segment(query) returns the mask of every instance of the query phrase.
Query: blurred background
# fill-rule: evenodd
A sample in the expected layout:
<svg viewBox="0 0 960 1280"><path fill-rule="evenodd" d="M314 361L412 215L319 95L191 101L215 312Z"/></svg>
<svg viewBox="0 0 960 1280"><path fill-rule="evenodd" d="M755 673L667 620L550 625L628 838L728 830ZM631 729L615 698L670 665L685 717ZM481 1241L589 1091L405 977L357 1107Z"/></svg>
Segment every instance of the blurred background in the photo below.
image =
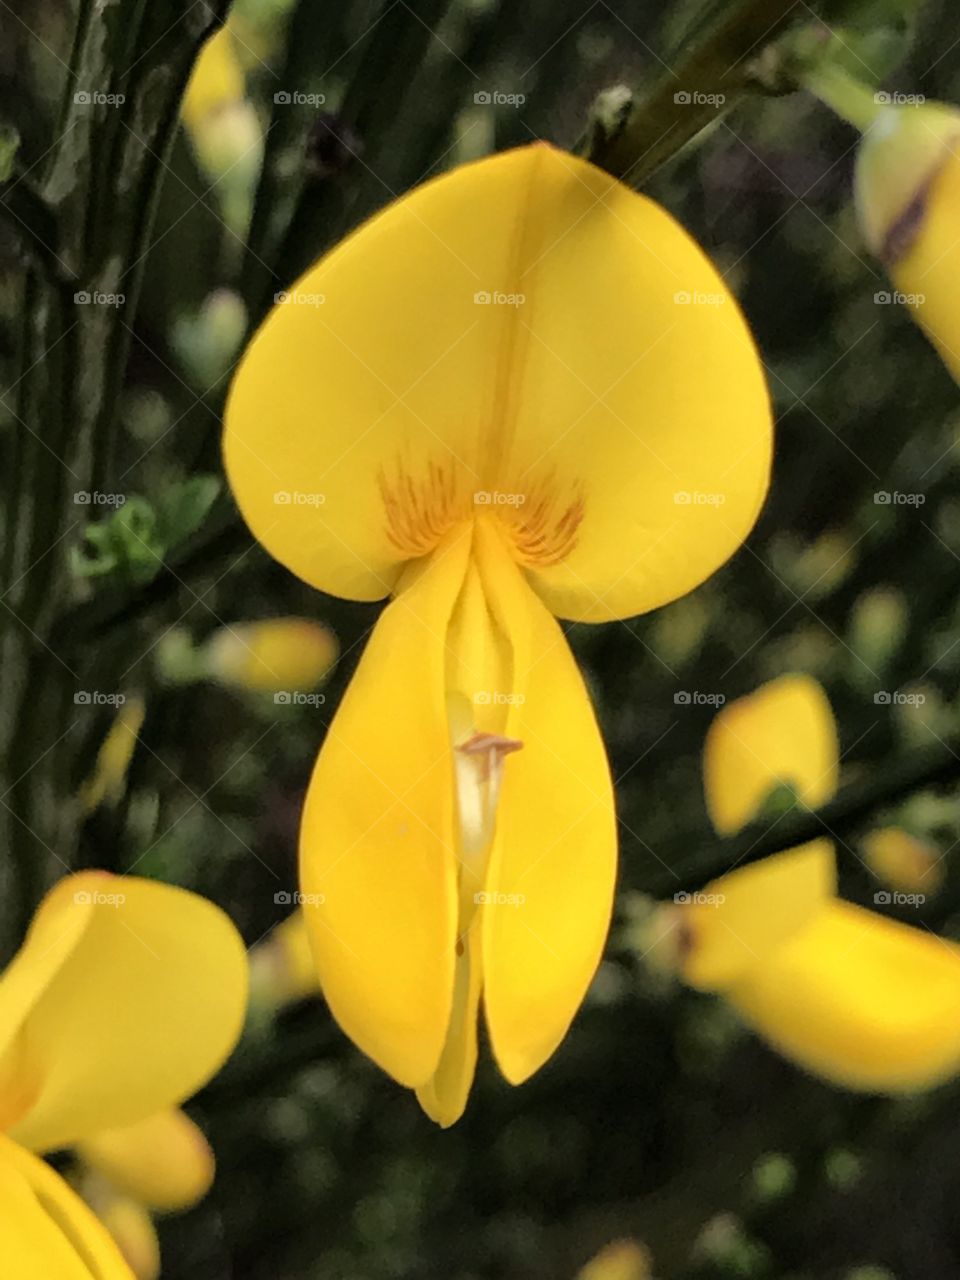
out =
<svg viewBox="0 0 960 1280"><path fill-rule="evenodd" d="M960 1275L960 1089L899 1101L849 1095L806 1077L751 1036L721 1002L680 987L648 962L650 905L724 869L704 808L699 760L716 706L785 671L809 671L825 684L839 722L845 785L890 778L890 797L839 827L842 893L870 905L880 882L863 864L863 835L894 821L942 855L921 906L904 906L899 917L960 939L960 876L956 869L960 643L960 415L956 387L863 245L850 203L856 134L804 92L745 92L736 63L729 111L643 184L702 244L743 304L766 365L778 423L773 489L755 532L734 559L695 593L646 618L568 632L593 694L619 793L621 865L616 924L593 990L560 1051L528 1085L512 1090L485 1058L465 1119L444 1133L338 1032L321 999L266 973L245 1039L223 1073L188 1106L217 1151L218 1180L198 1208L160 1223L165 1276L286 1280L563 1280L613 1242L634 1239L649 1253L610 1253L589 1278L944 1280ZM0 13L0 171L17 193L0 191L0 414L9 514L5 602L58 661L13 627L4 731L11 758L8 957L60 853L72 863L171 879L224 905L262 961L296 891L296 830L305 781L379 609L324 597L295 580L251 541L223 488L219 419L230 374L250 328L307 263L394 195L456 163L538 138L575 148L600 90L683 82L683 57L711 4L482 0L313 3L309 0L236 0L216 48L203 53L177 124L178 100L215 5L91 5L13 0ZM855 55L868 84L960 101L960 21L948 0L916 5L868 0L819 11L864 33ZM239 667L222 628L287 616L311 620L317 657L308 699L279 701ZM92 130L62 96L83 21L98 22L123 74L81 88L92 95L125 92L141 109L114 125L106 102ZM60 431L84 453L50 499L42 473ZM50 300L98 290L125 298L112 306ZM752 4L765 35L791 6ZM58 239L44 221L51 207L67 217ZM153 224L125 214L154 206ZM83 191L62 177L83 171Z"/></svg>

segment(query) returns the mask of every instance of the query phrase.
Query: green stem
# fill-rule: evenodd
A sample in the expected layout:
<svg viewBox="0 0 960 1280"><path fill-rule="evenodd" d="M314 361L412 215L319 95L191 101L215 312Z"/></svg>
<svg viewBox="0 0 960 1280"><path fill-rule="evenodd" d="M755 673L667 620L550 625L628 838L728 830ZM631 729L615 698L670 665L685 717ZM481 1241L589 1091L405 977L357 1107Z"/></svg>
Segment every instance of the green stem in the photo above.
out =
<svg viewBox="0 0 960 1280"><path fill-rule="evenodd" d="M787 25L810 15L810 10L786 0L715 0L706 7L697 31L685 39L681 49L665 59L668 69L648 90L635 95L623 89L605 91L595 103L587 133L577 149L592 162L635 187L642 186L655 171L709 125L721 117L755 85L753 65L761 50L782 34Z"/></svg>
<svg viewBox="0 0 960 1280"><path fill-rule="evenodd" d="M865 132L873 123L883 108L873 91L851 77L835 64L824 63L807 72L801 77L805 86L829 108L861 132Z"/></svg>
<svg viewBox="0 0 960 1280"><path fill-rule="evenodd" d="M705 833L688 833L677 841L677 848L707 846L703 856L676 865L669 879L660 876L644 888L655 894L674 891L679 883L685 888L700 887L734 867L738 868L817 838L835 838L843 849L843 838L874 819L878 812L892 807L906 795L924 788L954 784L960 774L960 739L954 738L915 750L876 768L864 780L844 788L834 799L817 811L797 808L778 821L763 820L752 824L736 835L722 840Z"/></svg>

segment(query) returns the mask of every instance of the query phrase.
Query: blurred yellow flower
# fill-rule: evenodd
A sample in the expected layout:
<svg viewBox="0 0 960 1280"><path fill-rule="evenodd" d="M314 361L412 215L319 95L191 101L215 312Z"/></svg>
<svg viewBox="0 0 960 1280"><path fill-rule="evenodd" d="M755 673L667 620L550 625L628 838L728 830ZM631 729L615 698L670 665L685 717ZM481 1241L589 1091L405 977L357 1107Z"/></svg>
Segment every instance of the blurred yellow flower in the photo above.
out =
<svg viewBox="0 0 960 1280"><path fill-rule="evenodd" d="M824 838L723 875L681 907L670 907L679 970L690 985L722 994L753 1028L800 1065L848 1088L893 1093L931 1086L960 1070L960 949L954 944L837 899L833 845ZM789 780L807 803L822 803L834 793L837 776L837 735L822 689L806 677L786 677L723 709L712 724L705 759L705 785L710 812L728 818L723 830L736 831L754 816L765 792L779 780ZM729 748L731 762L719 758Z"/></svg>
<svg viewBox="0 0 960 1280"><path fill-rule="evenodd" d="M210 674L223 684L256 692L311 691L321 684L328 675L337 657L337 642L332 630L320 623L295 616L254 622L235 623L218 629L205 644L201 657Z"/></svg>
<svg viewBox="0 0 960 1280"><path fill-rule="evenodd" d="M960 109L931 102L922 106L889 106L878 116L865 135L858 154L856 179L857 205L867 242L888 268L891 279L955 378L960 380L960 244L955 233L960 212Z"/></svg>
<svg viewBox="0 0 960 1280"><path fill-rule="evenodd" d="M895 292L879 291L876 301L906 305L939 352L954 378L960 380L960 249L956 233L960 201L960 108L926 100L922 95L874 93L832 65L813 72L808 81L814 92L864 133L856 158L856 208L866 243L889 271Z"/></svg>
<svg viewBox="0 0 960 1280"><path fill-rule="evenodd" d="M706 737L703 761L705 796L710 819L719 833L729 834L738 830L757 814L771 789L778 784L789 785L803 803L815 809L835 793L838 775L838 745L831 708L821 685L804 675L787 675L763 685L753 693L726 706L712 721Z"/></svg>
<svg viewBox="0 0 960 1280"><path fill-rule="evenodd" d="M306 921L301 910L297 910L274 928L266 938L252 949L250 955L251 1009L273 1010L293 1001L315 994L320 990L316 966L310 947Z"/></svg>
<svg viewBox="0 0 960 1280"><path fill-rule="evenodd" d="M887 827L869 833L861 842L867 865L880 880L895 891L907 894L920 893L931 897L941 887L944 877L944 860L933 846L897 827Z"/></svg>
<svg viewBox="0 0 960 1280"><path fill-rule="evenodd" d="M613 1242L607 1246L580 1270L575 1280L649 1280L652 1275L650 1253L645 1247L633 1240L621 1240Z"/></svg>
<svg viewBox="0 0 960 1280"><path fill-rule="evenodd" d="M76 1144L75 1153L80 1163L79 1190L112 1235L138 1280L154 1280L160 1269L160 1248L150 1212L171 1212L190 1208L208 1192L215 1173L214 1155L202 1131L181 1110L169 1107L129 1126L102 1130Z"/></svg>
<svg viewBox="0 0 960 1280"><path fill-rule="evenodd" d="M126 697L98 752L93 772L77 794L82 814L92 813L102 804L117 804L124 794L127 774L145 716L145 701L140 695Z"/></svg>
<svg viewBox="0 0 960 1280"><path fill-rule="evenodd" d="M130 1126L99 1130L76 1145L77 1154L85 1164L107 1178L118 1189L156 1211L167 1212L189 1208L206 1194L214 1178L214 1156L204 1134L186 1114L177 1108L168 1108L152 1114Z"/></svg>
<svg viewBox="0 0 960 1280"><path fill-rule="evenodd" d="M0 979L0 1275L89 1280L93 1261L104 1280L132 1275L106 1230L60 1176L34 1154L69 1145L97 1147L98 1135L137 1124L195 1092L223 1062L239 1036L245 1008L247 975L244 947L232 924L216 906L193 894L158 882L86 871L63 879L41 902L25 942ZM163 1190L162 1166L140 1175L154 1191ZM122 1165L114 1133L113 1165ZM100 1140L103 1155L110 1147L110 1137Z"/></svg>
<svg viewBox="0 0 960 1280"><path fill-rule="evenodd" d="M237 235L244 236L249 211L250 192L260 168L263 146L263 133L254 104L245 98L245 73L238 56L238 40L234 32L235 23L230 22L209 37L199 54L181 104L181 116L200 168L210 177L216 179L215 186L228 223Z"/></svg>
<svg viewBox="0 0 960 1280"><path fill-rule="evenodd" d="M237 56L232 33L227 26L221 26L205 42L194 66L181 106L181 113L185 124L192 133L201 128L211 115L225 107L243 99L245 87L244 73Z"/></svg>
<svg viewBox="0 0 960 1280"><path fill-rule="evenodd" d="M347 239L285 293L241 360L226 410L225 463L236 499L255 536L285 565L317 588L360 602L390 597L323 745L306 800L300 841L304 912L326 1000L348 1035L445 1125L461 1115L475 1070L480 992L493 1051L504 1077L518 1084L543 1065L562 1040L597 967L609 923L615 878L616 828L609 768L586 690L555 616L600 623L657 608L702 582L735 551L752 526L766 493L771 449L770 410L760 362L738 307L701 251L662 209L574 156L537 144L467 165L414 190Z"/></svg>

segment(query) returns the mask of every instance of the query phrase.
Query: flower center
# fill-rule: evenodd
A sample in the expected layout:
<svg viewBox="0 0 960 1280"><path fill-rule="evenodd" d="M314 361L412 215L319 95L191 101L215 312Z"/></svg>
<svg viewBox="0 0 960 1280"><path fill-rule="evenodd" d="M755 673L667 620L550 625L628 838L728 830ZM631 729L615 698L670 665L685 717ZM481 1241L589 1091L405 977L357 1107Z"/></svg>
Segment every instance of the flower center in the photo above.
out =
<svg viewBox="0 0 960 1280"><path fill-rule="evenodd" d="M507 528L516 559L524 565L543 568L560 562L574 549L580 524L583 518L585 502L582 490L575 484L565 492L552 475L529 485L520 502L507 505L501 514Z"/></svg>
<svg viewBox="0 0 960 1280"><path fill-rule="evenodd" d="M429 462L424 474L416 478L402 461L397 463L392 476L381 468L378 481L386 516L388 538L404 557L418 558L432 551L456 522L466 514L467 499L455 461L444 463Z"/></svg>
<svg viewBox="0 0 960 1280"><path fill-rule="evenodd" d="M521 741L493 733L475 732L469 739L455 746L455 772L458 797L462 856L470 862L486 856L494 834L496 815L505 756L524 747Z"/></svg>
<svg viewBox="0 0 960 1280"><path fill-rule="evenodd" d="M390 472L382 468L377 479L384 507L387 537L404 558L419 558L432 552L456 523L474 516L494 516L503 529L518 564L542 568L559 563L574 549L586 502L579 484L562 486L553 475L546 475L520 486L472 490L463 468L453 459L443 462L430 461L418 476L400 459Z"/></svg>

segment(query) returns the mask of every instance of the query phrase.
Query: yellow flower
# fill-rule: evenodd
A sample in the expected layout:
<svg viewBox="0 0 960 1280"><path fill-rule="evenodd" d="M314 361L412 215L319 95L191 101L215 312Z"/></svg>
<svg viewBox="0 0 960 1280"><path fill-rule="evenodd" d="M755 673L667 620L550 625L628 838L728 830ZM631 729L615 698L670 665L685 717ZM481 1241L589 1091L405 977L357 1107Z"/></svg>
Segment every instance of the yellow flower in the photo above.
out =
<svg viewBox="0 0 960 1280"><path fill-rule="evenodd" d="M0 1248L0 1274L26 1278L129 1280L131 1273L104 1227L62 1179L34 1153L72 1145L97 1144L97 1134L136 1124L196 1091L222 1063L239 1036L245 1007L246 960L242 942L223 912L194 894L152 881L86 871L62 880L41 903L23 946L0 978Z"/></svg>
<svg viewBox="0 0 960 1280"><path fill-rule="evenodd" d="M328 627L307 619L290 617L235 624L217 629L204 646L203 658L211 674L224 684L260 692L313 690L326 678L337 656L337 641Z"/></svg>
<svg viewBox="0 0 960 1280"><path fill-rule="evenodd" d="M320 590L362 602L390 596L323 744L307 797L301 832L301 878L311 942L328 1006L350 1037L445 1125L461 1115L475 1070L480 993L493 1052L506 1079L517 1084L541 1067L563 1038L598 964L609 922L615 878L615 819L608 765L586 690L555 616L601 623L652 609L696 587L733 553L751 528L767 489L771 444L769 401L753 342L735 303L704 255L663 210L580 159L539 144L470 164L416 189L352 235L297 282L261 328L240 365L226 409L225 462L236 499L255 536L286 566Z"/></svg>
<svg viewBox="0 0 960 1280"><path fill-rule="evenodd" d="M960 949L954 944L837 899L833 842L823 838L719 877L673 915L681 974L692 986L721 993L752 1026L781 1052L808 1069L849 1088L893 1093L931 1086L960 1070ZM721 711L712 726L705 755L705 783L710 813L725 815L724 831L736 831L754 816L766 792L779 781L790 781L803 801L818 805L835 793L838 768L837 735L823 690L807 677L780 678ZM719 759L729 749L730 762Z"/></svg>
<svg viewBox="0 0 960 1280"><path fill-rule="evenodd" d="M956 232L960 208L960 109L933 102L925 105L885 106L867 128L856 159L856 203L866 242L887 268L892 281L956 379L960 380L960 246Z"/></svg>

